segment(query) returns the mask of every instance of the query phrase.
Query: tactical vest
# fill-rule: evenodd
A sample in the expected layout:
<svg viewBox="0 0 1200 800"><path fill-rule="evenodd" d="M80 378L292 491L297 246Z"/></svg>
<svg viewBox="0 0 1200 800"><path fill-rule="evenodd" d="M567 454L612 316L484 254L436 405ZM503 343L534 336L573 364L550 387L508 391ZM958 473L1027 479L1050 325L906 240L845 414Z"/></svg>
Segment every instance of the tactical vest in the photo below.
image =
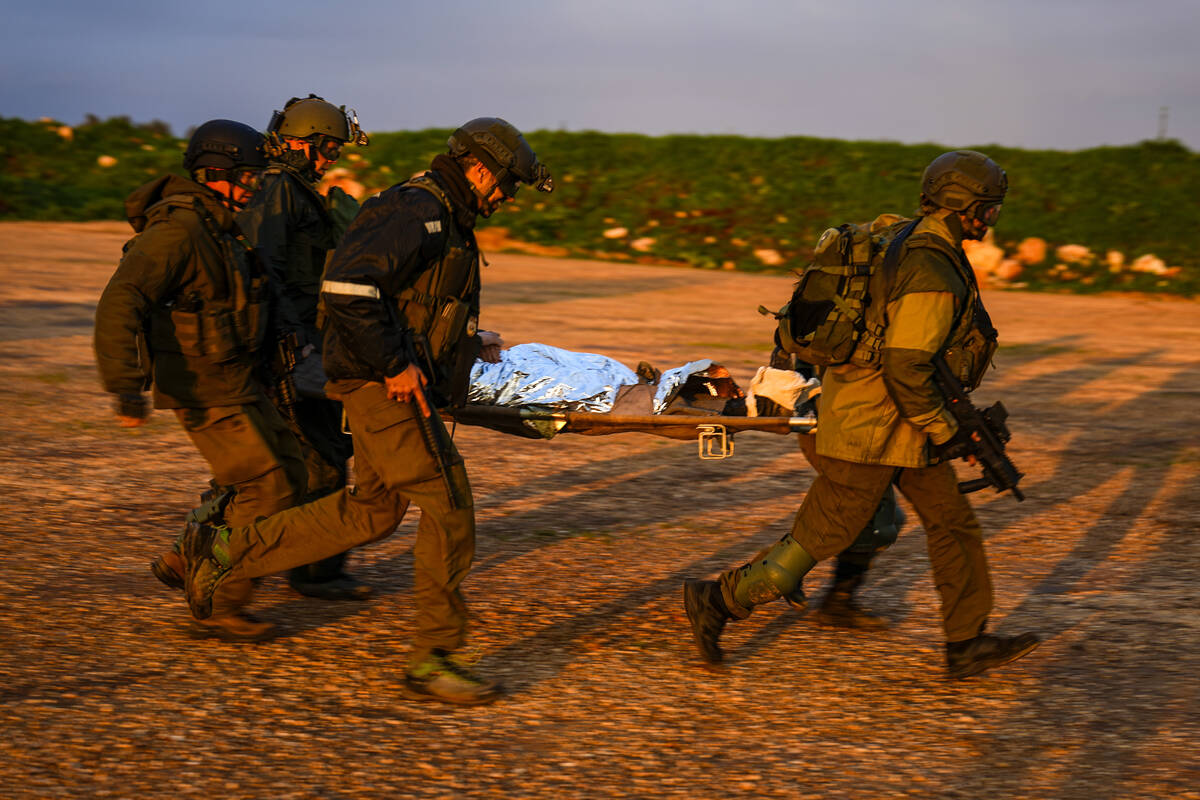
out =
<svg viewBox="0 0 1200 800"><path fill-rule="evenodd" d="M268 318L268 290L265 276L253 267L253 250L243 236L222 231L217 222L198 199L183 194L162 200L168 207L189 209L198 215L220 256L219 264L207 259L201 259L207 278L207 285L202 284L151 311L147 327L147 341L152 355L157 352L171 352L216 363L229 362L240 358L251 360L260 348L265 337Z"/></svg>
<svg viewBox="0 0 1200 800"><path fill-rule="evenodd" d="M480 254L472 233L463 231L456 223L454 207L442 188L427 173L408 180L404 185L431 193L447 211L446 243L440 258L421 274L413 285L400 292L396 299L397 323L412 332L414 341L440 373L434 377L435 387L450 403L459 404L464 399L471 368L478 353L477 331L478 309L473 307L480 284Z"/></svg>
<svg viewBox="0 0 1200 800"><path fill-rule="evenodd" d="M886 306L894 285L897 267L914 248L927 247L947 255L965 286L966 296L940 353L968 391L978 386L997 346L997 333L982 303L974 273L962 250L936 235L912 233L919 221L884 213L867 225L845 225L825 231L815 248L813 262L800 277L790 302L774 315L778 321L778 340L783 349L810 363L823 367L847 363L870 369L879 369L887 322Z"/></svg>
<svg viewBox="0 0 1200 800"><path fill-rule="evenodd" d="M955 267L967 290L963 305L941 351L943 359L961 383L965 391L970 392L979 386L998 346L998 332L983 304L979 288L973 270L961 249L955 250L938 237L923 237L913 246L932 246L950 255Z"/></svg>

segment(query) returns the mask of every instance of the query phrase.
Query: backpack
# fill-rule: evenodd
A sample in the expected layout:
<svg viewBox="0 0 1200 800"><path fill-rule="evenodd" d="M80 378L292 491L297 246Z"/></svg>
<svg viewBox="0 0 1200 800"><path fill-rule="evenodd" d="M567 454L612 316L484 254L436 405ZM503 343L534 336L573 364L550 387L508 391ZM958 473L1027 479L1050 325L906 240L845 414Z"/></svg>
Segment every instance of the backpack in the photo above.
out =
<svg viewBox="0 0 1200 800"><path fill-rule="evenodd" d="M919 221L885 213L868 224L846 224L826 230L817 243L812 261L800 274L790 301L772 315L778 320L777 344L800 360L822 368L850 363L863 367L877 367L886 323L886 300L894 279L903 244ZM773 314L760 305L760 313ZM879 303L872 303L872 297L884 299Z"/></svg>

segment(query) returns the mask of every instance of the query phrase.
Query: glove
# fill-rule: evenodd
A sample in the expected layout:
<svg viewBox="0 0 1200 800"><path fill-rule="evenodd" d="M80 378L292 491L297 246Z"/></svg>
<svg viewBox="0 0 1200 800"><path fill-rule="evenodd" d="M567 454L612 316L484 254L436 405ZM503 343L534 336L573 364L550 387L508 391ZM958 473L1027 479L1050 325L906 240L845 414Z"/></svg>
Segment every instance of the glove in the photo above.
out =
<svg viewBox="0 0 1200 800"><path fill-rule="evenodd" d="M940 463L970 456L978 451L977 443L961 425L951 438L940 444L929 443L929 449L931 463Z"/></svg>

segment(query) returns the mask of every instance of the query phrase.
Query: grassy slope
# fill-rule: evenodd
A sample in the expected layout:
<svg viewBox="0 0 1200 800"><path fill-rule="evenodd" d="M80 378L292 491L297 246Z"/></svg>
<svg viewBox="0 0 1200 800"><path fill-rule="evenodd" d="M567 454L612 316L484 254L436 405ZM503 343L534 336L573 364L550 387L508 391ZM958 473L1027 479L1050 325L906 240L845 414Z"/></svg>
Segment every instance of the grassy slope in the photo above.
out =
<svg viewBox="0 0 1200 800"><path fill-rule="evenodd" d="M538 131L528 135L532 145L555 173L557 189L550 197L526 191L495 218L516 239L565 248L568 252L620 258L659 258L710 268L766 269L754 250L775 250L784 260L776 269L802 265L823 228L845 221L864 221L883 211L913 213L920 170L944 147L806 138L760 139L726 136L666 136ZM1053 245L1080 243L1100 254L1111 248L1124 252L1129 260L1148 252L1184 269L1173 277L1129 273L1111 274L1103 264L1075 269L1068 281L1050 274L1054 256L1021 277L1035 288L1130 289L1195 294L1200 290L1200 252L1196 222L1200 219L1200 157L1174 142L1067 152L980 147L1007 168L1012 184L996 237L1009 250L1024 237L1040 236ZM177 170L182 145L158 126L136 126L121 118L75 127L70 141L56 133L58 124L0 120L0 217L32 219L120 219L124 197L134 186L166 170ZM352 148L341 164L369 189L380 189L424 167L444 146L446 131L378 133L360 154ZM118 163L105 169L96 162L100 155L114 156ZM606 239L605 230L625 227L626 236Z"/></svg>

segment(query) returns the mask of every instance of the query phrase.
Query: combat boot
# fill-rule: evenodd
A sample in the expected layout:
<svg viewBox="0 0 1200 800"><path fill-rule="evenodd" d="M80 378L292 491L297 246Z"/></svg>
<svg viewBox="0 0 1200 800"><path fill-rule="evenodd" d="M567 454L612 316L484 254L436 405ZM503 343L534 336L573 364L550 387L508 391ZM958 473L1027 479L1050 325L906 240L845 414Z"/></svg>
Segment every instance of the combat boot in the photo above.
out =
<svg viewBox="0 0 1200 800"><path fill-rule="evenodd" d="M459 705L481 705L493 702L504 694L503 688L498 682L480 677L468 668L461 658L444 650L435 649L429 656L406 672L402 692L411 699L436 701Z"/></svg>
<svg viewBox="0 0 1200 800"><path fill-rule="evenodd" d="M185 593L193 616L199 621L211 617L214 593L231 571L227 552L224 559L218 558L223 548L219 552L217 546L222 539L228 540L228 528L216 528L206 524L188 523L179 541L181 556L185 564Z"/></svg>
<svg viewBox="0 0 1200 800"><path fill-rule="evenodd" d="M1040 637L1032 632L1010 637L987 634L982 634L974 638L959 642L947 643L947 677L951 679L963 679L980 673L990 668L1008 663L1020 658L1035 649L1040 642Z"/></svg>
<svg viewBox="0 0 1200 800"><path fill-rule="evenodd" d="M224 511L235 494L235 489L220 486L215 480L210 482L210 488L200 495L200 504L189 512L186 521L190 523L219 525L223 520ZM157 557L151 564L151 570L158 580L172 589L185 590L186 565L180 553L180 542L177 538L171 551Z"/></svg>
<svg viewBox="0 0 1200 800"><path fill-rule="evenodd" d="M200 639L213 638L228 642L258 642L273 638L279 633L274 624L259 619L244 611L236 611L232 613L211 617L201 620L193 619L190 624L188 633L194 638Z"/></svg>
<svg viewBox="0 0 1200 800"><path fill-rule="evenodd" d="M363 601L369 599L373 594L373 588L369 585L358 580L349 574L342 573L332 579L319 581L305 581L289 576L289 585L296 591L304 596L327 600L340 600Z"/></svg>
<svg viewBox="0 0 1200 800"><path fill-rule="evenodd" d="M818 624L828 627L845 627L860 631L887 631L888 621L877 614L873 614L858 604L854 595L864 580L862 575L833 581L817 608L816 619Z"/></svg>
<svg viewBox="0 0 1200 800"><path fill-rule="evenodd" d="M733 617L728 611L723 598L720 584L715 581L684 579L684 594L685 610L691 625L693 636L702 659L709 664L719 664L723 659L723 652L719 644L719 638L727 622Z"/></svg>
<svg viewBox="0 0 1200 800"><path fill-rule="evenodd" d="M854 595L866 580L866 573L870 568L870 560L864 561L855 556L842 553L834 565L833 580L817 607L816 619L818 625L829 627L845 627L860 631L883 631L888 627L888 621L859 605Z"/></svg>
<svg viewBox="0 0 1200 800"><path fill-rule="evenodd" d="M345 572L344 566L347 560L347 553L341 553L318 562L296 567L288 571L288 584L296 591L305 596L328 600L346 600L361 601L370 598L373 593L372 587L362 582Z"/></svg>
<svg viewBox="0 0 1200 800"><path fill-rule="evenodd" d="M165 585L176 590L183 590L185 586L185 578L186 566L181 555L174 551L168 551L151 562L151 569L156 578Z"/></svg>

